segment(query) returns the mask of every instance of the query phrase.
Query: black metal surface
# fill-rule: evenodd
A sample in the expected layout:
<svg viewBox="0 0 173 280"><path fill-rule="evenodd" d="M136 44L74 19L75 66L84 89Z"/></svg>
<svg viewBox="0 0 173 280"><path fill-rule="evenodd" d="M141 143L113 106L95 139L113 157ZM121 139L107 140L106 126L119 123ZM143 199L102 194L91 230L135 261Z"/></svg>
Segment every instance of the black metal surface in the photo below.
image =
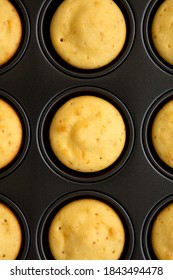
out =
<svg viewBox="0 0 173 280"><path fill-rule="evenodd" d="M10 174L0 175L0 194L12 200L21 210L25 216L28 223L30 234L30 244L27 259L39 259L37 231L40 220L44 212L56 199L75 191L93 191L100 192L114 199L124 208L133 224L135 238L132 259L144 259L141 238L143 224L149 212L158 201L173 193L173 187L172 176L162 175L158 169L153 166L145 148L146 143L144 138L147 134L144 130L144 118L152 103L166 93L171 91L173 87L173 79L171 67L163 66L163 61L159 62L155 60L156 53L150 50L149 34L145 26L150 26L148 19L148 10L155 2L160 3L164 1L132 0L127 1L134 15L130 22L134 27L128 26L128 37L131 41L129 50L118 65L113 63L106 68L90 73L81 73L77 69L67 68L58 61L58 66L52 61L44 47L42 17L45 12L45 7L49 1L36 0L36 1L22 0L28 15L25 21L25 30L28 36L24 40L24 48L19 56L15 58L15 65L10 64L0 68L0 97L6 93L16 100L22 107L29 121L30 131L26 134L26 138L30 136L29 147L25 152L24 157L20 163ZM131 114L135 132L135 139L133 149L127 161L119 171L106 178L94 182L77 180L60 175L52 170L43 158L38 143L38 125L44 109L47 104L57 96L76 87L97 87L107 91L114 95L123 102ZM122 1L124 7L126 1ZM15 0L16 4L21 1ZM143 240L148 240L145 236Z"/></svg>

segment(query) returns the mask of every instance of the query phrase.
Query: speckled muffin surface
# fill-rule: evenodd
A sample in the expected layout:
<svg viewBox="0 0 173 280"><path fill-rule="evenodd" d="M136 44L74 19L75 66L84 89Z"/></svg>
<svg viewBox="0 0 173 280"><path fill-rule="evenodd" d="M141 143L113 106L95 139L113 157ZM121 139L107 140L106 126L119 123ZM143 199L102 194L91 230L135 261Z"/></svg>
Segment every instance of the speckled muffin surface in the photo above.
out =
<svg viewBox="0 0 173 280"><path fill-rule="evenodd" d="M0 203L0 260L15 260L19 254L22 242L22 233L21 228L19 222L17 218L11 209L1 202Z"/></svg>
<svg viewBox="0 0 173 280"><path fill-rule="evenodd" d="M49 233L49 241L50 249L54 258L60 260L66 259L67 260L112 260L119 259L124 249L125 235L123 224L118 214L109 206L103 202L95 199L79 199L68 204L61 208L55 216L50 226Z"/></svg>
<svg viewBox="0 0 173 280"><path fill-rule="evenodd" d="M163 260L173 260L173 203L171 203L162 210L158 215L153 225L151 239L152 237L152 243L153 249L158 259Z"/></svg>
<svg viewBox="0 0 173 280"><path fill-rule="evenodd" d="M80 96L71 99L64 104L58 109L53 118L50 127L49 135L50 139L50 144L54 153L61 162L66 166L76 171L83 172L94 172L102 170L114 163L119 157L123 151L126 139L126 129L124 121L119 111L109 102L101 98L94 96Z"/></svg>
<svg viewBox="0 0 173 280"><path fill-rule="evenodd" d="M22 142L23 135L22 126L20 119L17 113L13 107L4 100L0 98L0 169L1 169L5 167L15 159L20 149Z"/></svg>
<svg viewBox="0 0 173 280"><path fill-rule="evenodd" d="M156 12L156 13L153 20L152 27L152 37L154 45L157 51L162 58L167 62L172 65L173 65L173 35L172 37L173 31L173 0L165 0L160 6Z"/></svg>
<svg viewBox="0 0 173 280"><path fill-rule="evenodd" d="M50 27L50 36L54 48L63 60L75 67L83 69L95 69L106 65L115 59L121 51L125 43L126 37L126 24L124 16L122 12L115 2L111 0L64 0L62 4L58 7L53 16Z"/></svg>
<svg viewBox="0 0 173 280"><path fill-rule="evenodd" d="M159 112L157 114L154 120L152 128L152 141L156 152L162 161L168 165L169 167L173 168L173 100L171 100L161 108Z"/></svg>
<svg viewBox="0 0 173 280"><path fill-rule="evenodd" d="M15 54L19 47L21 41L22 35L22 25L20 17L16 9L10 1L6 0L0 0L0 66L1 66L8 62Z"/></svg>

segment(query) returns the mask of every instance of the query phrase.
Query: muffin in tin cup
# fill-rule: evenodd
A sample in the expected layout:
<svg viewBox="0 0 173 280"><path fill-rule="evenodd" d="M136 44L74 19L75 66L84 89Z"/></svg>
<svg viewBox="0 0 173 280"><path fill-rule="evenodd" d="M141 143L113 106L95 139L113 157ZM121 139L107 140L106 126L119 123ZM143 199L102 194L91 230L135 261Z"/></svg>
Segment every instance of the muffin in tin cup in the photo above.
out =
<svg viewBox="0 0 173 280"><path fill-rule="evenodd" d="M14 66L17 64L24 54L27 48L29 42L30 34L30 24L28 14L24 5L21 0L11 0L9 1L2 1L2 12L5 11L8 12L6 16L5 12L4 12L3 16L4 18L4 22L0 23L1 24L0 28L2 28L1 32L1 36L3 36L1 39L2 49L2 53L0 54L8 57L6 58L1 57L2 62L0 65L0 74L2 74L9 70ZM10 44L9 49L8 51L8 44ZM17 39L13 39L13 36L17 37L15 38ZM4 41L6 43L3 43L3 39Z"/></svg>
<svg viewBox="0 0 173 280"><path fill-rule="evenodd" d="M23 260L27 258L27 256L30 244L30 232L29 228L28 223L23 213L19 207L12 200L5 196L1 194L0 195L0 204L1 234L1 241L2 243L0 247L0 259L3 260L7 259L8 260Z"/></svg>
<svg viewBox="0 0 173 280"><path fill-rule="evenodd" d="M162 198L160 201L156 203L148 213L146 217L142 226L141 235L141 248L144 258L150 260L169 260L173 259L172 236L172 223L173 201L173 195L171 194L166 197Z"/></svg>
<svg viewBox="0 0 173 280"><path fill-rule="evenodd" d="M1 148L0 155L1 153L0 168L0 179L7 175L14 171L22 162L28 150L30 141L30 126L28 118L25 112L20 103L9 94L1 90L0 91L0 103L1 107L0 116L0 126L1 126L0 130L1 138L0 142Z"/></svg>
<svg viewBox="0 0 173 280"><path fill-rule="evenodd" d="M173 92L171 89L157 98L151 105L147 111L144 117L141 130L141 137L142 145L144 153L151 164L158 172L167 178L173 180L172 156L172 146L171 142L172 136L171 138L172 132L172 115L171 111L173 96Z"/></svg>
<svg viewBox="0 0 173 280"><path fill-rule="evenodd" d="M133 148L134 140L134 127L132 118L127 108L118 97L103 89L94 87L82 86L84 87L71 88L55 96L46 106L43 110L39 119L37 130L37 141L40 152L47 165L57 174L73 181L86 183L99 181L107 178L118 172L125 164L130 156ZM126 136L123 148L118 158L112 163L106 167L97 171L85 171L71 168L65 164L60 158L56 156L50 142L50 128L56 112L66 103L76 98L87 97L86 96L99 98L104 102L108 103L112 108L116 109L119 113L125 126L125 130ZM105 143L106 140L99 142L100 139L96 139L99 131L99 136L104 137L105 134L104 129L111 133L108 123L108 128L106 128L105 119L103 119L103 124L98 124L99 116L98 108L95 106L97 115L92 117L97 119L92 121L91 114L96 112L92 109L90 114L90 106L87 112L83 105L78 108L74 106L75 111L72 116L72 124L69 116L67 123L61 123L61 129L58 131L62 134L69 130L69 137L73 139L72 145L68 144L69 138L65 149L63 148L64 157L67 151L67 155L74 154L76 153L76 163L81 156L85 160L89 151L91 156L93 156L89 150L90 146L90 136L92 143L92 149L95 142L95 147L97 150L97 145L101 147L100 145ZM116 152L117 146L116 148L112 144L113 153ZM92 164L92 158L90 158L86 164ZM64 140L63 140L56 146L63 145L64 147ZM101 156L96 159L100 161L105 159ZM69 149L74 145L75 150L69 151ZM73 121L74 115L80 117ZM55 128L55 132L57 133L59 128ZM56 125L60 124L61 120L60 119ZM93 125L97 125L94 130ZM103 135L100 135L100 130L101 132ZM64 120L67 118L65 115ZM81 112L79 114L79 108ZM64 130L62 127L64 124ZM65 126L67 129L65 132ZM124 133L124 127L122 132ZM83 132L86 137L83 136ZM121 142L121 139L117 140ZM79 150L78 145L80 145ZM95 150L93 150L94 154Z"/></svg>
<svg viewBox="0 0 173 280"><path fill-rule="evenodd" d="M80 204L81 210L74 216L74 225L72 220L71 222L64 219L64 225L58 229L61 231L66 230L65 225L70 223L73 230L67 234L67 238L66 242L70 244L70 240L75 239L79 235L80 237L80 229L82 229L81 235L86 234L86 242L81 236L81 244L71 244L71 249L75 251L73 257L70 252L66 257L66 259L93 259L92 251L97 244L103 240L102 244L99 245L99 258L104 259L104 254L107 249L109 250L107 243L109 244L111 238L115 239L114 250L110 252L108 259L114 258L116 239L119 235L120 239L124 241L121 254L118 259L131 259L134 247L134 231L132 223L125 209L113 198L101 192L88 190L81 191L75 191L62 196L49 206L43 214L39 222L37 230L37 248L40 259L46 259L48 260L55 259L52 254L50 243L51 238L57 238L56 234L52 233L50 229L52 222L59 211L62 213L66 207L72 206L72 210L77 202L77 209ZM124 236L122 236L117 232L117 236L115 233L118 228L117 224L109 224L110 220L109 211L115 212L121 223L124 231ZM104 219L102 215L104 211L104 207L108 207L110 209L106 209L109 221L102 224L101 220ZM88 229L85 228L86 222L89 216L91 220L97 221L97 225L90 223ZM82 252L83 247L88 246L91 256L86 251ZM98 203L100 208L94 206L92 210L91 205L94 205ZM85 203L88 203L89 200L91 204L88 209ZM76 233L75 224L80 227ZM64 258L64 254L68 253L64 251L62 259ZM57 246L57 250L61 250L58 245ZM62 243L61 236L59 245ZM56 241L53 246L56 247ZM95 212L97 208L97 214Z"/></svg>
<svg viewBox="0 0 173 280"><path fill-rule="evenodd" d="M143 41L146 50L151 58L156 64L158 66L163 70L170 74L173 74L172 48L172 44L171 40L172 36L172 27L171 23L172 21L171 12L173 8L173 4L172 0L167 1L163 0L153 0L149 2L149 3L144 14L143 21L142 31Z"/></svg>
<svg viewBox="0 0 173 280"><path fill-rule="evenodd" d="M111 4L116 4L120 10L122 14L125 21L126 27L126 34L123 46L115 58L111 60L104 65L88 69L88 67L79 67L68 62L68 59L74 59L75 55L74 54L66 60L57 52L53 46L51 37L50 32L50 27L53 16L58 8L62 3L63 1L58 2L54 0L49 0L44 3L41 9L38 21L38 39L41 48L48 61L53 64L56 68L69 75L83 78L87 78L96 77L106 74L115 69L125 60L129 53L132 47L134 39L135 33L135 23L133 14L131 8L126 0L121 1L117 1ZM84 42L89 40L85 33L85 29L81 26L87 26L87 24L91 24L91 28L97 28L92 26L94 24L89 23L88 16L85 15L86 9L85 10L82 6L80 15L84 15L86 17L78 16L79 23L76 23L76 26L69 27L69 29L72 28L71 32L71 36L73 35L75 38L75 32L79 33L74 40L79 40L80 36L82 36L80 45L78 41L77 46L72 43L72 49L81 46L82 52L86 49L88 44L88 48L94 49L93 42ZM105 3L96 3L99 1L93 1L90 6L95 5L95 10ZM108 34L103 35L102 27L100 30L100 26L104 25L99 23L99 34L103 36ZM69 0L69 5L72 5L72 9L76 9L76 3L72 4ZM91 35L96 39L98 34L95 29L94 29L95 35ZM61 38L60 40L62 44L67 40ZM86 61L87 65L90 59L89 54ZM94 17L91 22L97 21L97 17ZM75 20L75 13L72 25L74 25ZM116 24L122 24L120 19ZM98 47L102 45L102 41L99 42ZM106 56L112 51L108 50ZM112 47L117 42L112 42ZM110 10L112 14L112 6L110 6ZM79 50L75 52L78 55L80 51ZM72 15L69 14L67 9L67 16ZM95 55L96 60L99 58ZM108 4L112 1L108 1ZM86 21L84 24L84 18ZM81 60L83 62L85 58ZM110 40L111 36L108 37ZM70 23L72 20L70 18ZM104 42L104 37L102 38ZM79 4L82 5L82 2ZM113 25L110 27L113 28ZM105 13L105 17L107 16Z"/></svg>

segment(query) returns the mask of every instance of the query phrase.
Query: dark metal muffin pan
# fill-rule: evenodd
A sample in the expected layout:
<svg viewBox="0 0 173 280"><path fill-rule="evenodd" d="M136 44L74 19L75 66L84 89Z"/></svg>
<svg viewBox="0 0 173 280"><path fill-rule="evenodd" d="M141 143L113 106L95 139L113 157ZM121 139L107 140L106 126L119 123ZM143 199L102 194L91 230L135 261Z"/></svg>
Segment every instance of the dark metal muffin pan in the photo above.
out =
<svg viewBox="0 0 173 280"><path fill-rule="evenodd" d="M156 204L169 196L172 202L173 186L173 171L165 166L154 153L151 141L150 131L153 118L156 113L164 103L172 98L173 82L172 67L164 62L157 54L151 42L150 26L154 11L163 1L149 0L138 1L134 0L116 0L124 12L127 23L127 38L125 46L119 57L108 66L92 71L81 71L66 64L56 55L52 49L48 32L50 20L54 10L61 1L49 0L26 1L12 0L23 19L23 39L17 55L8 63L0 68L0 97L8 100L17 110L22 120L25 136L21 152L11 165L0 171L0 201L4 201L11 206L11 200L21 211L24 218L21 223L27 224L27 234L23 234L28 248L18 257L24 259L52 259L47 244L47 229L54 211L72 199L92 196L98 199L105 200L119 212L126 226L126 240L125 251L122 255L121 259L156 259L152 252L150 237L150 230L146 225L148 218L154 218L155 214L149 215ZM117 105L124 117L127 128L127 141L123 156L111 168L98 174L79 174L68 170L59 163L51 154L47 136L48 126L53 113L68 97L81 94L81 92L104 97Z"/></svg>

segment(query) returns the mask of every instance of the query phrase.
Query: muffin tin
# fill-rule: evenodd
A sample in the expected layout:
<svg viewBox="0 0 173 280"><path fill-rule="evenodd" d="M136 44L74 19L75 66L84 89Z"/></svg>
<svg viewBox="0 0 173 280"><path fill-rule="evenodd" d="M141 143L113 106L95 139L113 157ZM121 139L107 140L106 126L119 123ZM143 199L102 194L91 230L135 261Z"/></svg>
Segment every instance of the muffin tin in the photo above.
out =
<svg viewBox="0 0 173 280"><path fill-rule="evenodd" d="M173 98L173 85L172 68L159 57L152 44L150 31L151 21L155 10L164 1L148 0L141 1L129 0L115 0L123 10L127 23L127 38L125 46L118 58L109 65L100 69L89 71L79 70L65 64L54 52L51 46L48 32L50 20L54 10L62 1L49 0L43 1L10 0L18 10L22 18L23 26L23 39L19 51L13 59L5 65L0 67L0 97L9 101L20 115L23 124L24 134L24 143L17 159L6 168L0 171L0 200L15 208L16 213L20 212L19 219L24 228L24 253L20 254L19 259L51 259L46 237L49 223L56 210L67 202L80 197L93 197L106 201L119 212L126 228L126 245L121 259L156 259L152 251L150 239L150 224L158 210L157 203L169 197L169 201L173 201L173 171L164 165L155 154L152 146L150 134L152 121L159 108L168 100ZM103 97L117 105L124 117L126 123L128 141L121 158L108 169L96 174L81 174L67 170L55 159L51 153L47 136L48 128L52 114L67 99L72 96L77 96L85 93Z"/></svg>

